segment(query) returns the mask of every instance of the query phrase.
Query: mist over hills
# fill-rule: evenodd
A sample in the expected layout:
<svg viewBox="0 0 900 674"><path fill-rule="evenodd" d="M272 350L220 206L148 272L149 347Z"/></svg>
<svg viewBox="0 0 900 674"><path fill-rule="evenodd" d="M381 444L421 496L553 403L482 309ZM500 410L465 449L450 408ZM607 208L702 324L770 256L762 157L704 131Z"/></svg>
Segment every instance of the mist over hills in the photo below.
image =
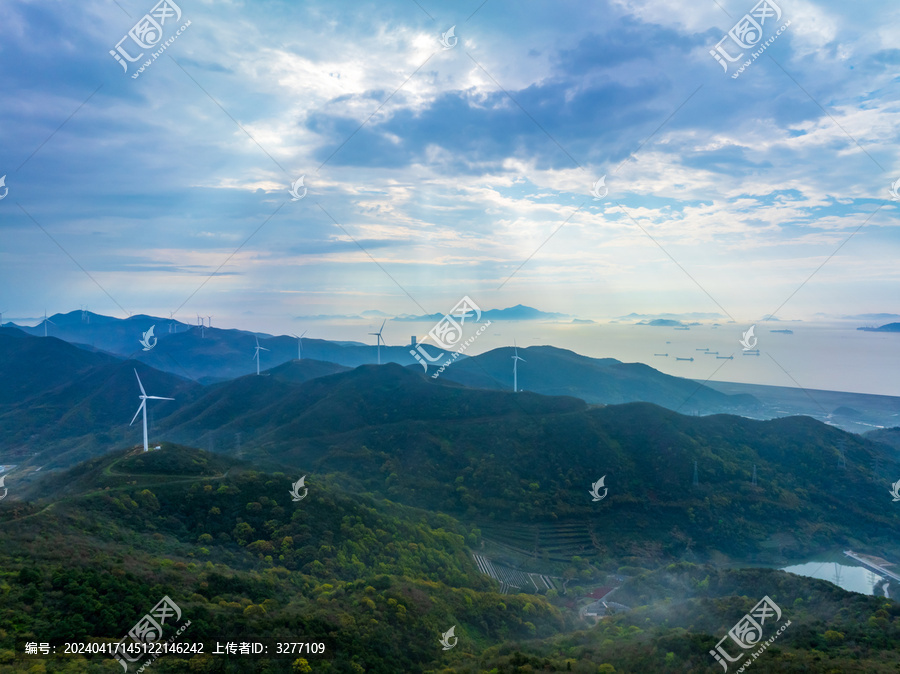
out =
<svg viewBox="0 0 900 674"><path fill-rule="evenodd" d="M255 372L254 350L257 342L268 351L261 352L260 361L263 371L298 359L298 341L293 337L211 328L200 330L199 326L183 326L184 332L168 333L162 320L144 316L121 320L91 314L91 323L82 322L80 311L51 317L64 338L77 345L90 344L125 358L132 358L156 369L205 384L226 381ZM522 371L522 387L546 395L573 395L589 402L602 404L638 401L648 401L690 413L738 412L761 413L761 406L752 396L723 394L685 379L664 374L644 364L585 357L564 349L547 346L527 348L534 358ZM473 387L495 389L512 389L510 360L512 349L500 348L472 357L461 356L441 377ZM302 338L303 361L320 361L348 368L375 363L378 353L375 346ZM421 368L410 353L410 347L381 346L381 361ZM139 338L152 325L156 325L157 344L147 352L140 347ZM43 327L37 326L22 331L43 336ZM16 328L3 328L12 334ZM331 365L318 372L327 373Z"/></svg>

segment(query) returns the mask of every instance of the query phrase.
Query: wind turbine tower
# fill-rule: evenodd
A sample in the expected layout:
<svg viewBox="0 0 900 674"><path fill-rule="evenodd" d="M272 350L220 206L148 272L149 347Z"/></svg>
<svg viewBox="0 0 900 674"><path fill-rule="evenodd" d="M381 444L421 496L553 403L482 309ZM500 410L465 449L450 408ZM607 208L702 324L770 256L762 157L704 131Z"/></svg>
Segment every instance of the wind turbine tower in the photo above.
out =
<svg viewBox="0 0 900 674"><path fill-rule="evenodd" d="M153 396L147 396L138 374L134 369L138 381L141 393L140 397L141 403L130 424L132 426L139 413L143 412L143 442L144 452L147 452L149 448L148 443L147 409L146 401L150 399L161 400L175 400L172 398Z"/></svg>
<svg viewBox="0 0 900 674"><path fill-rule="evenodd" d="M45 309L44 320L43 322L44 326L44 337L48 337L48 323L56 325L55 324L47 318L46 311Z"/></svg>
<svg viewBox="0 0 900 674"><path fill-rule="evenodd" d="M2 327L3 323L2 317L3 313L4 312L0 311L0 327Z"/></svg>
<svg viewBox="0 0 900 674"><path fill-rule="evenodd" d="M302 338L309 330L305 330L301 335L297 335L292 333L294 337L298 339L298 360L302 360Z"/></svg>
<svg viewBox="0 0 900 674"><path fill-rule="evenodd" d="M514 339L514 345L515 355L511 357L514 362L513 370L514 380L514 392L517 392L517 361L527 362L525 360L517 355L517 347Z"/></svg>
<svg viewBox="0 0 900 674"><path fill-rule="evenodd" d="M376 343L377 341L377 361L379 365L381 364L380 355L380 346L384 341L382 336L382 332L386 322L386 318L378 332L370 333L368 334L377 336Z"/></svg>
<svg viewBox="0 0 900 674"><path fill-rule="evenodd" d="M256 361L257 367L257 375L260 375L260 351L264 350L269 352L269 350L265 348L260 346L258 342L258 336L256 339L256 345L254 357Z"/></svg>

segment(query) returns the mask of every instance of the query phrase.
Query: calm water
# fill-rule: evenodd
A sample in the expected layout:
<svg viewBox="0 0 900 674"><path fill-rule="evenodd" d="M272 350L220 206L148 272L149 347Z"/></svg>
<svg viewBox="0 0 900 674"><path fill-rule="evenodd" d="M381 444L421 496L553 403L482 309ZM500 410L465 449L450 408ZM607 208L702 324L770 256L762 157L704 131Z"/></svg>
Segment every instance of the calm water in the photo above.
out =
<svg viewBox="0 0 900 674"><path fill-rule="evenodd" d="M876 594L875 587L883 584L883 579L864 567L856 565L854 561L839 552L817 557L810 561L800 564L782 567L782 570L795 574L829 581L848 591L871 595ZM900 596L900 587L892 580L888 591L891 596ZM877 595L884 595L879 587Z"/></svg>
<svg viewBox="0 0 900 674"><path fill-rule="evenodd" d="M855 330L862 323L848 322L844 324L780 323L757 324L756 335L761 356L744 356L739 341L746 325L694 326L689 331L672 328L603 323L576 325L570 323L529 321L495 322L466 351L473 355L502 346L512 346L514 339L520 348L535 345L551 345L572 350L591 357L611 357L627 362L642 362L668 374L703 380L723 381L900 396L900 333L874 333ZM376 323L317 321L307 323L311 337L369 343L366 333L380 328L381 320ZM406 345L413 334L421 338L433 327L433 323L388 321L383 331L387 345ZM722 356L734 355L734 360L720 360L696 350L704 347ZM768 331L787 328L793 330L792 336ZM674 361L676 357L694 357L694 362ZM527 378L527 365L523 365L521 375ZM668 353L669 357L656 357L654 353ZM285 325L285 333L297 328Z"/></svg>

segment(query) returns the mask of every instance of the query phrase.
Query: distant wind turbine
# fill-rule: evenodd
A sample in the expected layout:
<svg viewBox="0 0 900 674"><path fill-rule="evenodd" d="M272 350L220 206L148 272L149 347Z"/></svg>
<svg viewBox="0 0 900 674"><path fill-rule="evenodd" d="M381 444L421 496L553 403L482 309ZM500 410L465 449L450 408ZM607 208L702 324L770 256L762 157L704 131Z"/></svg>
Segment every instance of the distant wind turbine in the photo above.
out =
<svg viewBox="0 0 900 674"><path fill-rule="evenodd" d="M382 332L386 322L386 318L378 332L370 333L368 334L377 336L376 343L377 341L378 364L381 365L380 356L380 346L384 341L382 336Z"/></svg>
<svg viewBox="0 0 900 674"><path fill-rule="evenodd" d="M256 361L257 367L257 375L260 375L260 350L270 351L265 348L260 346L258 342L258 336L256 339L256 347L254 357Z"/></svg>
<svg viewBox="0 0 900 674"><path fill-rule="evenodd" d="M0 311L0 327L2 327L3 323L2 317L3 313L4 312Z"/></svg>
<svg viewBox="0 0 900 674"><path fill-rule="evenodd" d="M46 312L45 310L43 325L44 323L44 337L48 337L48 330L47 323L56 325L55 324L47 318Z"/></svg>
<svg viewBox="0 0 900 674"><path fill-rule="evenodd" d="M207 316L208 322L208 327L211 328L211 316Z"/></svg>
<svg viewBox="0 0 900 674"><path fill-rule="evenodd" d="M513 372L514 376L514 392L517 392L517 361L527 362L525 360L517 355L517 347L514 340L515 355L511 357L514 362Z"/></svg>
<svg viewBox="0 0 900 674"><path fill-rule="evenodd" d="M134 369L138 381L141 393L140 397L141 401L139 408L134 416L130 425L132 425L139 414L143 411L143 442L144 452L149 451L148 440L147 417L147 409L146 402L148 399L163 400L174 400L174 398L161 397L155 396L147 396L138 374Z"/></svg>
<svg viewBox="0 0 900 674"><path fill-rule="evenodd" d="M305 330L301 335L297 335L292 333L294 337L298 339L298 360L302 360L302 338L309 330Z"/></svg>
<svg viewBox="0 0 900 674"><path fill-rule="evenodd" d="M175 329L175 325L173 317L174 316L174 312L170 312L170 318L169 333L173 333Z"/></svg>

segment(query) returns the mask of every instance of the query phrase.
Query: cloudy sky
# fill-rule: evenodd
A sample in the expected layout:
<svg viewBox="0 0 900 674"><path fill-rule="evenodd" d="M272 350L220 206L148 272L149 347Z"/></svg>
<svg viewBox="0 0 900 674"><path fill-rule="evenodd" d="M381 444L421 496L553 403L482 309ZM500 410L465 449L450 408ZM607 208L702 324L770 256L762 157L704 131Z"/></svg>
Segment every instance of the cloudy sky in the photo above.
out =
<svg viewBox="0 0 900 674"><path fill-rule="evenodd" d="M895 2L779 1L776 8L739 0L624 0L528 2L501 0L289 1L179 0L177 8L140 0L7 0L0 28L0 170L9 193L0 202L0 310L15 317L87 307L105 315L210 313L237 327L268 329L288 317L379 310L392 314L444 313L466 294L486 309L521 304L593 319L637 313L717 312L743 323L774 312L782 319L898 310L898 206L889 189L900 176L897 142L900 134L900 6ZM762 39L739 28L748 12L762 21ZM724 39L722 50L737 60L725 71L709 52ZM139 28L147 13L161 19L162 38ZM738 66L769 40L765 51L741 73ZM726 36L735 25L748 50ZM303 175L303 184L293 201L289 189Z"/></svg>

